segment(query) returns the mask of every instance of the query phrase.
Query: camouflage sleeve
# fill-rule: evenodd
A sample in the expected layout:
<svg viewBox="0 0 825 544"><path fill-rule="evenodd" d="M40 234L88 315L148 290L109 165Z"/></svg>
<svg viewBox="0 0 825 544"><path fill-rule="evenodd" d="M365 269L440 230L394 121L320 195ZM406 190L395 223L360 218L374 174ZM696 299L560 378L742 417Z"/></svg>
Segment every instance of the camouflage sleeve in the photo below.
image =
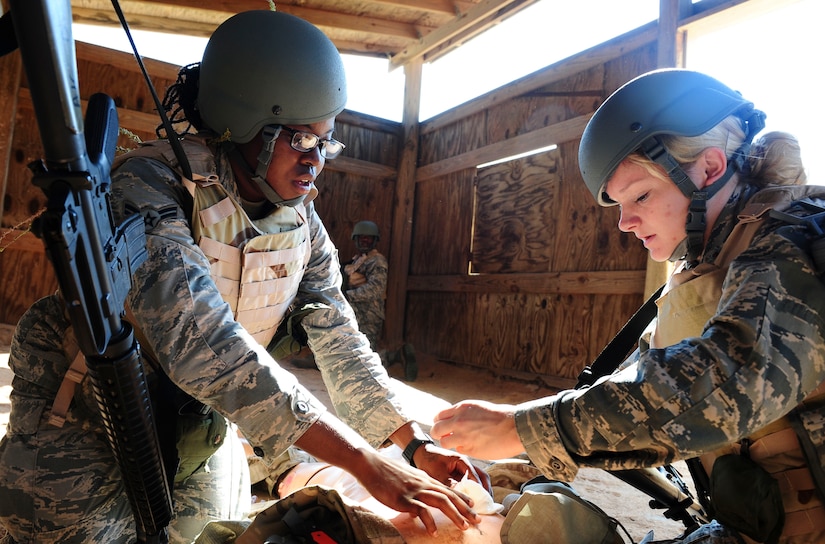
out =
<svg viewBox="0 0 825 544"><path fill-rule="evenodd" d="M216 410L237 424L251 443L274 455L284 451L325 411L323 405L298 383L294 376L277 365L264 349L235 321L228 305L224 303L210 275L210 263L194 242L180 202L180 184L170 171L155 161L133 158L113 175L113 193L117 198L116 214L138 209L151 224L147 228L148 260L135 272L128 302L153 352L168 375L183 390Z"/></svg>
<svg viewBox="0 0 825 544"><path fill-rule="evenodd" d="M359 271L363 273L366 278L366 283L355 288L347 290L345 294L348 301L353 302L362 302L381 301L382 307L386 296L388 269L388 264L386 258L379 253L368 258L362 265Z"/></svg>
<svg viewBox="0 0 825 544"><path fill-rule="evenodd" d="M337 251L314 208L309 207L312 254L299 289L298 305L308 302L322 302L330 306L330 310L321 310L311 313L302 321L308 340L338 416L361 434L374 446L378 446L410 419L404 413L398 397L393 391L392 381L383 366L378 355L371 349L368 339L358 329L353 311L341 292L341 274Z"/></svg>
<svg viewBox="0 0 825 544"><path fill-rule="evenodd" d="M651 349L640 355L636 364L617 372L586 390L564 392L551 398L520 406L516 417L517 427L528 454L547 474L568 476L580 466L614 469L661 465L707 452L741 438L782 417L825 379L825 286L816 275L807 253L795 242L775 229L761 236L733 262L727 274L717 313L705 326L702 336L688 339L664 349Z"/></svg>

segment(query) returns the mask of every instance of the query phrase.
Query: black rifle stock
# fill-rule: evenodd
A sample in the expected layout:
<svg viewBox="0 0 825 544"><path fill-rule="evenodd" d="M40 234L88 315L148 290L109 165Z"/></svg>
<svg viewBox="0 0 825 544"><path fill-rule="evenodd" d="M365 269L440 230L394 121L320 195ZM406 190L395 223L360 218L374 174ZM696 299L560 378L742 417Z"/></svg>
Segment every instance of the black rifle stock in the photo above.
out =
<svg viewBox="0 0 825 544"><path fill-rule="evenodd" d="M47 195L47 209L32 228L43 241L54 269L80 347L86 358L88 370L110 445L121 470L136 523L139 542L166 542L166 528L171 518L171 497L160 450L138 345L130 324L123 320L125 300L131 287L131 273L146 259L145 236L142 217L138 215L118 227L113 220L110 202L110 168L114 157L118 132L117 110L110 96L96 93L88 102L85 130L81 123L81 106L69 0L12 0L10 13L29 84L45 156L31 165L33 181Z"/></svg>

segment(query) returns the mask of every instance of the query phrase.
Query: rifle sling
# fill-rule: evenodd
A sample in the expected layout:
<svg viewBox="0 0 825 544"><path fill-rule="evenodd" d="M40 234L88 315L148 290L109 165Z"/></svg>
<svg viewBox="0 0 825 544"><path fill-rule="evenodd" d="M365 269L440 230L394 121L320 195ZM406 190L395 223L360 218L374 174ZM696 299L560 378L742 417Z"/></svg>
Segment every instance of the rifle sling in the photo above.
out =
<svg viewBox="0 0 825 544"><path fill-rule="evenodd" d="M642 332L656 316L657 310L656 302L664 288L664 284L656 290L634 314L606 346L592 363L584 368L578 377L577 389L583 387L592 385L598 379L613 372L634 348Z"/></svg>

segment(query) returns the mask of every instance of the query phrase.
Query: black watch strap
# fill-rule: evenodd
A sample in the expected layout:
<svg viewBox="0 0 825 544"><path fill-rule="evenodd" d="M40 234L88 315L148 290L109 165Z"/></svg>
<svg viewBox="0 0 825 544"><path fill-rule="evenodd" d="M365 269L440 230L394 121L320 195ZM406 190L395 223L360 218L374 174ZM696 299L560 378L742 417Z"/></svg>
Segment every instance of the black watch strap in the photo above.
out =
<svg viewBox="0 0 825 544"><path fill-rule="evenodd" d="M413 456L416 451L423 445L428 444L434 444L434 441L428 437L423 439L417 438L413 438L409 443L404 450L402 454L404 458L412 467L417 468L413 460Z"/></svg>

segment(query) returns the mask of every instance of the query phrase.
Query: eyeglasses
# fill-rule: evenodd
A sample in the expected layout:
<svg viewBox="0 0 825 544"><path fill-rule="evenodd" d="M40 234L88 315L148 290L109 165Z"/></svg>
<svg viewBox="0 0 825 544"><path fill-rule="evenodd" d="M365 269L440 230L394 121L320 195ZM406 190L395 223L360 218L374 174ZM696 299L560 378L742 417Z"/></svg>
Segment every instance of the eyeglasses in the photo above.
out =
<svg viewBox="0 0 825 544"><path fill-rule="evenodd" d="M290 146L295 150L304 153L309 152L320 146L321 155L327 159L334 159L342 152L345 147L343 143L331 138L327 139L323 139L319 136L311 132L299 131L293 129L282 125L281 129L286 131L292 135Z"/></svg>

